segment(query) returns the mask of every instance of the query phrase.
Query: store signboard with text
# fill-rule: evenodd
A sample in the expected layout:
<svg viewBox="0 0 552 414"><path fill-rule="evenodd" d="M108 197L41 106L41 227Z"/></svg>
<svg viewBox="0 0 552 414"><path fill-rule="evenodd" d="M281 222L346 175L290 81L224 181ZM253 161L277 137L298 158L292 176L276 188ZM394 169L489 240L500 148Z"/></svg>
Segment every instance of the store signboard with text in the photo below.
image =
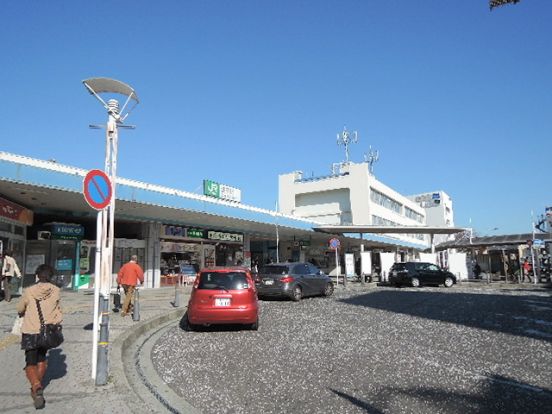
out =
<svg viewBox="0 0 552 414"><path fill-rule="evenodd" d="M224 200L234 201L237 202L241 202L241 190L237 188L218 183L214 181L205 179L203 182L204 195Z"/></svg>
<svg viewBox="0 0 552 414"><path fill-rule="evenodd" d="M80 225L76 224L60 223L53 223L51 230L51 234L52 238L56 239L73 240L81 240L84 236L84 227Z"/></svg>
<svg viewBox="0 0 552 414"><path fill-rule="evenodd" d="M216 231L209 230L207 233L207 238L210 240L224 241L231 242L236 242L243 243L243 234L237 233L230 233L226 232Z"/></svg>
<svg viewBox="0 0 552 414"><path fill-rule="evenodd" d="M30 210L21 206L1 197L0 198L0 216L13 220L14 220L26 225L33 225L33 212Z"/></svg>

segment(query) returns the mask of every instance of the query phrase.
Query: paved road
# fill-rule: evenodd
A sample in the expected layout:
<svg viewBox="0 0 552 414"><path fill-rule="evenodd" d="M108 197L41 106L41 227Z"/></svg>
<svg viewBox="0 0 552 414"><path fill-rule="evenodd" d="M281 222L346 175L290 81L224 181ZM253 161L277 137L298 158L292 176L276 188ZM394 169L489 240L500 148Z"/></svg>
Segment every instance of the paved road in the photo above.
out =
<svg viewBox="0 0 552 414"><path fill-rule="evenodd" d="M153 347L151 356L155 369L177 394L205 413L279 413L283 412L318 413L482 413L537 413L552 412L552 294L547 290L458 287L446 288L378 288L367 291L338 290L332 298L312 298L296 303L285 301L263 301L259 332L217 328L201 332L187 332L177 327L169 328Z"/></svg>

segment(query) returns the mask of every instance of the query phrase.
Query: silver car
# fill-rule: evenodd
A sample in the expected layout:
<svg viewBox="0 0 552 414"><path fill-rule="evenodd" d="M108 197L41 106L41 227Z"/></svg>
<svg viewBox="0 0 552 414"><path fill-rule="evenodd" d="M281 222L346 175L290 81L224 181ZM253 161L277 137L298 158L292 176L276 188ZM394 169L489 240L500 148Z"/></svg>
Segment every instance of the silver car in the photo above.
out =
<svg viewBox="0 0 552 414"><path fill-rule="evenodd" d="M303 297L320 295L327 296L331 296L334 290L334 286L332 281L329 276L312 264L307 262L295 262L291 263L278 263L261 266L256 277L256 285L259 298L268 297L288 297L295 301L299 301Z"/></svg>

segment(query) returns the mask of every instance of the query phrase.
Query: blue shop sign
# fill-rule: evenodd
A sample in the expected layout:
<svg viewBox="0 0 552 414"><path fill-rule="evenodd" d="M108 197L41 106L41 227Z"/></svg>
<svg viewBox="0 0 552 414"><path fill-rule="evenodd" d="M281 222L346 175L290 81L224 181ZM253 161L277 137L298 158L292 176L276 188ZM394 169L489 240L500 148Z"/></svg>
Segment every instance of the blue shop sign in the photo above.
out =
<svg viewBox="0 0 552 414"><path fill-rule="evenodd" d="M63 271L72 271L73 267L73 263L72 259L58 259L55 266L56 270Z"/></svg>
<svg viewBox="0 0 552 414"><path fill-rule="evenodd" d="M53 238L62 239L82 239L84 236L84 227L80 225L72 224L54 224L51 231Z"/></svg>

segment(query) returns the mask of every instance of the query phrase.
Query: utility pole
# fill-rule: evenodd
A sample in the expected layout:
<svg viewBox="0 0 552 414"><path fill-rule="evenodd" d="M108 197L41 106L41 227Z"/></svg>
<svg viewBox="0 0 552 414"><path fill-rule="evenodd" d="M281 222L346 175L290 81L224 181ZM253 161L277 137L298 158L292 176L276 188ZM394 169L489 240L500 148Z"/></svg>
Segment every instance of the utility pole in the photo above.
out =
<svg viewBox="0 0 552 414"><path fill-rule="evenodd" d="M134 89L122 82L107 78L92 78L82 81L87 91L100 101L108 114L108 120L105 126L90 125L93 129L105 127L106 131L105 158L104 169L105 175L110 180L112 188L109 206L99 209L97 219L97 234L96 247L94 307L93 327L92 368L92 377L97 385L106 385L108 378L109 316L109 306L113 269L114 232L115 198L116 179L118 148L118 128L133 128L135 127L122 125L124 121L139 101ZM117 99L109 99L107 102L98 94L103 93L118 94L128 96L122 110ZM127 106L131 100L135 103L129 110L125 112Z"/></svg>

